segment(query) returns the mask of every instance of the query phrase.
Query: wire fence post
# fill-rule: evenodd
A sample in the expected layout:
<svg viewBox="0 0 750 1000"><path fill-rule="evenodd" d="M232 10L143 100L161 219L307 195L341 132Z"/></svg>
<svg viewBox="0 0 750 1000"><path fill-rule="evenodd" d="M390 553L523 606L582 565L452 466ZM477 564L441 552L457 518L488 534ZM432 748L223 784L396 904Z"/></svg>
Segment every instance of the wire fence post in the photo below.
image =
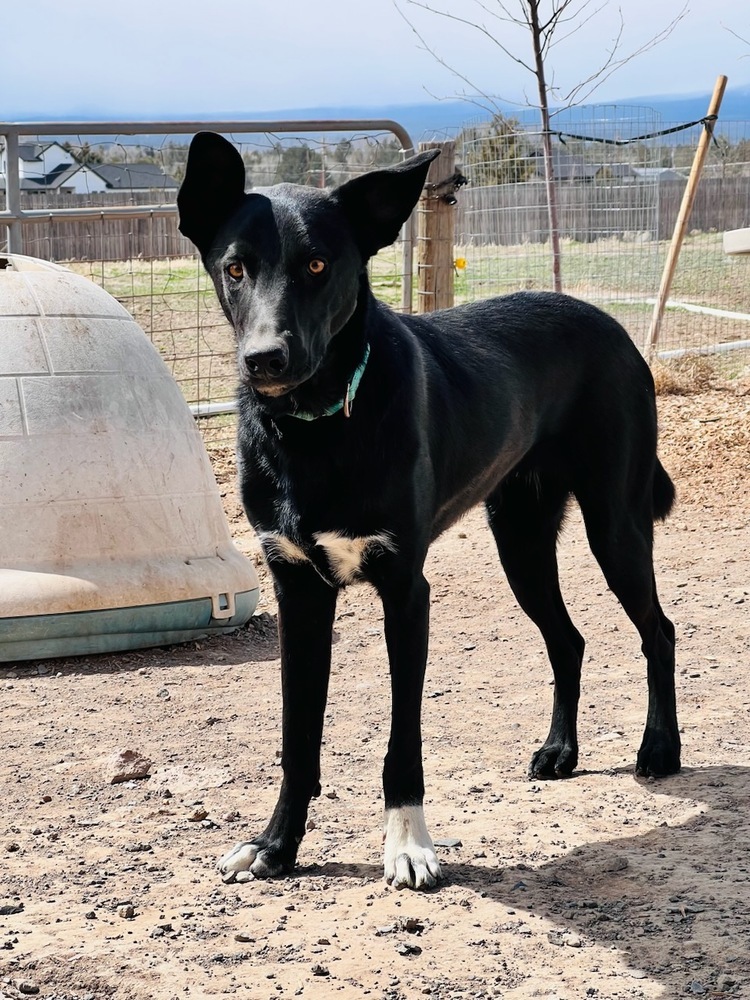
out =
<svg viewBox="0 0 750 1000"><path fill-rule="evenodd" d="M454 216L453 205L456 200L452 196L455 185L455 141L419 143L419 151L439 148L442 154L431 163L424 191L418 206L417 257L418 286L417 291L417 313L426 313L438 309L451 307L454 303Z"/></svg>
<svg viewBox="0 0 750 1000"><path fill-rule="evenodd" d="M718 115L728 78L722 75L717 78L708 109L707 116L696 151L676 222L665 265L646 343L646 356L650 363L655 354L664 312L669 295L681 248L706 157L708 153L713 132L713 126Z"/></svg>

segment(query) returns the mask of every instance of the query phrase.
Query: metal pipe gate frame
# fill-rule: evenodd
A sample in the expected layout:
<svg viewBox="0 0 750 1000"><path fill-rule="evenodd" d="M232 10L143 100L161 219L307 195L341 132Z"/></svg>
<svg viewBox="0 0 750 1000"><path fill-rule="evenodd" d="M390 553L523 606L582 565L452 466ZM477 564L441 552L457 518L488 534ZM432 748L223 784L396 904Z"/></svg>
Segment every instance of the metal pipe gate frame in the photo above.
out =
<svg viewBox="0 0 750 1000"><path fill-rule="evenodd" d="M58 136L147 135L191 135L207 129L221 133L257 134L264 133L390 132L398 140L405 155L412 155L415 151L414 144L405 127L390 119L334 120L246 121L178 121L30 122L0 123L0 136L5 138L7 167L6 176L6 208L0 211L0 225L6 225L8 232L8 253L23 253L22 221L37 218L53 217L75 222L93 218L141 219L170 217L177 213L176 205L121 206L73 209L22 209L19 162L20 137ZM412 216L404 228L402 249L403 261L402 308L404 312L412 312L414 221Z"/></svg>

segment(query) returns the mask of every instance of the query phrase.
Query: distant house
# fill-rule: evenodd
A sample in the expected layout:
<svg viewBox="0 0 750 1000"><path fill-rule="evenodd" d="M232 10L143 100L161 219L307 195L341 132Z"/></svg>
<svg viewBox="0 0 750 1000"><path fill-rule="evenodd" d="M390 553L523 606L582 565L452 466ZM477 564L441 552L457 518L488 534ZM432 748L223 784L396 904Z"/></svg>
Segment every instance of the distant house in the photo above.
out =
<svg viewBox="0 0 750 1000"><path fill-rule="evenodd" d="M671 167L635 167L633 169L640 181L651 181L655 180L660 183L671 181L680 181L685 182L685 176L677 170Z"/></svg>
<svg viewBox="0 0 750 1000"><path fill-rule="evenodd" d="M553 167L555 179L563 183L589 183L593 182L644 183L672 181L685 181L684 176L675 169L668 167L635 167L625 162L598 164L588 162L582 157L556 148L553 152ZM545 174L542 153L534 153L534 168L529 179L534 180L544 179Z"/></svg>
<svg viewBox="0 0 750 1000"><path fill-rule="evenodd" d="M624 163L608 163L598 165L596 169L595 179L598 182L634 183L638 180L638 176L635 170L630 164Z"/></svg>
<svg viewBox="0 0 750 1000"><path fill-rule="evenodd" d="M114 163L92 164L92 169L106 182L107 190L145 190L149 189L176 190L179 185L175 179L164 172L158 164L146 162L144 163Z"/></svg>
<svg viewBox="0 0 750 1000"><path fill-rule="evenodd" d="M594 164L587 163L584 158L556 148L553 151L553 172L556 179L561 182L568 183L589 183L594 180L598 167ZM533 153L534 163L529 179L534 180L545 179L545 168L542 153Z"/></svg>
<svg viewBox="0 0 750 1000"><path fill-rule="evenodd" d="M148 163L119 164L79 163L72 154L57 142L45 143L19 143L19 170L21 191L53 191L74 194L84 194L147 190L176 191L178 184L176 180L165 173L158 164ZM0 191L5 191L7 170L5 147L0 150Z"/></svg>

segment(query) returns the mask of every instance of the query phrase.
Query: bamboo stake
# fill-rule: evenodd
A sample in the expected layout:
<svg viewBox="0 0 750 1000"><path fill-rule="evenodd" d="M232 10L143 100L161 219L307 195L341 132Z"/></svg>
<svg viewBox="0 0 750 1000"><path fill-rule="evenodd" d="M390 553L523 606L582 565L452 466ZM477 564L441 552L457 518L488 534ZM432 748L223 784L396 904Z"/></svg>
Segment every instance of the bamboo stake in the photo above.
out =
<svg viewBox="0 0 750 1000"><path fill-rule="evenodd" d="M714 120L712 119L705 124L698 144L674 229L653 314L647 341L647 357L650 362L653 358L658 340L664 312L669 295L681 248L694 202L697 189L713 133ZM728 77L720 75L717 79L706 116L718 116Z"/></svg>

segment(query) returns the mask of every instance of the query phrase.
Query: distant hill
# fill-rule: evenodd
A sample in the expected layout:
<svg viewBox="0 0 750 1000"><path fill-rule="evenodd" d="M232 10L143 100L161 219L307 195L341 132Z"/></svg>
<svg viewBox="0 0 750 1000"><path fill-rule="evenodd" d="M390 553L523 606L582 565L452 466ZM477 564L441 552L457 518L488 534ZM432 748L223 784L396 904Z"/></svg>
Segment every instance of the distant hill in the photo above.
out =
<svg viewBox="0 0 750 1000"><path fill-rule="evenodd" d="M450 138L468 123L480 121L489 117L489 113L469 100L434 101L429 102L372 106L350 105L281 109L273 112L233 111L218 111L204 121L234 120L275 121L292 120L391 119L403 126L415 142L436 138ZM710 95L708 91L692 95L662 96L654 95L625 99L570 109L557 116L553 127L563 129L598 118L611 120L613 116L651 127L652 123L670 125L698 120L706 113ZM720 122L745 122L745 130L733 127L732 137L750 136L750 85L727 89L721 109ZM499 105L505 114L529 124L537 124L536 110ZM112 116L103 111L96 114L90 111L85 114L70 116L65 120L88 121L124 120L125 116ZM7 120L26 121L41 121L45 117L39 111L19 108L16 114L7 116ZM173 112L153 117L165 121L194 120L194 115L180 115ZM628 109L648 109L650 113L629 114ZM143 136L144 140L158 138L153 136Z"/></svg>
<svg viewBox="0 0 750 1000"><path fill-rule="evenodd" d="M391 119L401 124L416 142L436 138L450 138L468 123L487 119L491 114L469 100L447 100L422 103L371 107L365 106L339 106L287 109L273 113L251 114L242 116L264 121L278 119ZM667 125L698 120L705 116L711 92L703 94L676 96L661 96L655 95L612 101L565 110L556 117L554 127L559 128L577 122L586 122L605 113L609 116L616 108L621 118L629 119L628 109L646 109L654 113L653 118L647 115L633 116L634 121L640 117L645 123L654 119ZM748 123L746 134L750 134L750 85L741 88L727 89L722 104L720 121L740 121ZM499 105L504 113L527 124L536 124L538 116L537 110Z"/></svg>

